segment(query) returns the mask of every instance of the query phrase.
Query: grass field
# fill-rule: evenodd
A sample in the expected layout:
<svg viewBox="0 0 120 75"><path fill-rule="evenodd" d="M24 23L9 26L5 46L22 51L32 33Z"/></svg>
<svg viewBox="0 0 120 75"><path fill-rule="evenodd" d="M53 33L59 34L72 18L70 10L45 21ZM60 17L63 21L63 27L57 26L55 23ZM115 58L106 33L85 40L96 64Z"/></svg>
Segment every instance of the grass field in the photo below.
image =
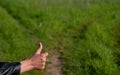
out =
<svg viewBox="0 0 120 75"><path fill-rule="evenodd" d="M120 75L120 0L0 0L0 61L7 61L11 62L16 61L20 61L28 57L34 53L36 49L39 42L40 41L43 43L44 47L43 51L47 51L50 53L49 57L56 54L56 55L59 54L61 58L62 64L62 71L63 75ZM31 72L24 73L23 75L41 75L39 74L44 75L44 72L35 71L31 71Z"/></svg>

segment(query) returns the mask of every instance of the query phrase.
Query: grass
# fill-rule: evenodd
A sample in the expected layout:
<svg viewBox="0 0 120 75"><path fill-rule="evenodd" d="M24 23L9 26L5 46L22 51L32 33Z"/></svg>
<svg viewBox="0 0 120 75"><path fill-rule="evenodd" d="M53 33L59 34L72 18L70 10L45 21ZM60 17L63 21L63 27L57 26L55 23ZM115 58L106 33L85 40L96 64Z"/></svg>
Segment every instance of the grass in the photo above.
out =
<svg viewBox="0 0 120 75"><path fill-rule="evenodd" d="M86 1L80 0L57 0L59 1L54 0L48 1L50 0L35 0L37 1L31 0L11 0L13 1L7 0L3 0L5 1L0 0L0 51L1 58L0 56L0 61L19 61L24 59L28 57L34 52L39 41L41 41L44 45L44 51L48 51L51 55L60 52L63 63L63 69L62 67L63 73L65 75L99 75L119 75L120 73L120 60L120 34L119 36L120 28L120 21L119 23L120 17L120 4L119 6L120 1L118 0L91 0L84 2ZM35 71L31 71L31 72L24 73L24 75L34 75L40 73Z"/></svg>

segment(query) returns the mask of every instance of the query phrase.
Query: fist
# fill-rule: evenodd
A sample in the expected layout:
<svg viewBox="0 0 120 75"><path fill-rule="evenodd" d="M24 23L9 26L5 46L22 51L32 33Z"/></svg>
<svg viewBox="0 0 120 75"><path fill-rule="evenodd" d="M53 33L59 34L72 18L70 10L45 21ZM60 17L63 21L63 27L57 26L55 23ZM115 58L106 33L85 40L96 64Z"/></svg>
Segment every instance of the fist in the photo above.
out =
<svg viewBox="0 0 120 75"><path fill-rule="evenodd" d="M34 69L44 69L45 68L46 58L48 55L48 53L47 52L43 53L41 53L42 49L42 45L43 44L39 43L39 46L37 50L33 55L34 56L30 57L30 61L31 65L33 68Z"/></svg>

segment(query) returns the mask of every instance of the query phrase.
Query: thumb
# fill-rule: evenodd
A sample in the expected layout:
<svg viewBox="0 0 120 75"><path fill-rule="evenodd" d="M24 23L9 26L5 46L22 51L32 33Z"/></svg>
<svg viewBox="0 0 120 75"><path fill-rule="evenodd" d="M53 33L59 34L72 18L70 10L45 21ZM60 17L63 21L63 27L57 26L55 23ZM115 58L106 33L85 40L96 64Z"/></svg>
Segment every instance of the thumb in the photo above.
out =
<svg viewBox="0 0 120 75"><path fill-rule="evenodd" d="M36 52L34 53L36 54L40 54L42 50L43 47L41 42L40 41L39 46Z"/></svg>

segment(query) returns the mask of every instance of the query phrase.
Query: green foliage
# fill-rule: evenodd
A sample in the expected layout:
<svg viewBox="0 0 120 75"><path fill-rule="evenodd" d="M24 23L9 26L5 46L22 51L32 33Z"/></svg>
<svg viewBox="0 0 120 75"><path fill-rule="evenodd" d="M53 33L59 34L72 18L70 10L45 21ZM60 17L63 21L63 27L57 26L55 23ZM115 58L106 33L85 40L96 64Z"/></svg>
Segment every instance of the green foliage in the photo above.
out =
<svg viewBox="0 0 120 75"><path fill-rule="evenodd" d="M48 51L51 55L52 54L60 52L63 63L63 69L62 67L63 73L65 75L119 75L120 73L120 34L119 36L120 30L120 4L119 6L120 1L118 0L0 0L0 61L19 61L24 59L30 56L34 51L39 41L43 43L44 47L44 51ZM24 75L35 75L39 73L35 71L30 72L24 73Z"/></svg>

